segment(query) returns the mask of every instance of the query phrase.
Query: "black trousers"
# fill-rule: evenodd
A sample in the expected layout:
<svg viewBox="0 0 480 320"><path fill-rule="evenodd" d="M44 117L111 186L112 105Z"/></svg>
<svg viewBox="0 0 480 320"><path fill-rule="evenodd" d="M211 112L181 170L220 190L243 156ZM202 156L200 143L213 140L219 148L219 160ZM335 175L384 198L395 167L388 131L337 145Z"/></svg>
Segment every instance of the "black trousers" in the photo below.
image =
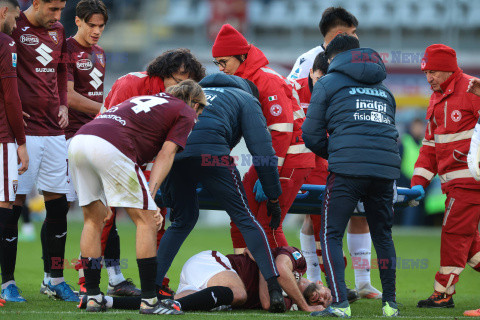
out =
<svg viewBox="0 0 480 320"><path fill-rule="evenodd" d="M199 205L196 190L198 183L201 183L222 206L229 215L232 220L239 228L265 280L278 275L273 256L263 229L250 211L240 175L231 158L226 163L214 165L208 164L202 164L202 158L188 158L174 162L170 173L162 187L162 191L169 199L172 209L170 219L172 223L163 236L157 253L157 285L161 285L164 277L170 267L173 260L181 246L197 222L199 214Z"/></svg>
<svg viewBox="0 0 480 320"><path fill-rule="evenodd" d="M327 277L334 303L342 302L347 300L347 295L345 281L345 267L342 249L344 233L350 218L359 200L364 202L366 216L374 246L377 254L379 271L383 290L383 301L395 301L396 255L391 232L393 221L393 180L355 177L330 173L327 180L327 186L323 204L320 237L324 264L328 277Z"/></svg>

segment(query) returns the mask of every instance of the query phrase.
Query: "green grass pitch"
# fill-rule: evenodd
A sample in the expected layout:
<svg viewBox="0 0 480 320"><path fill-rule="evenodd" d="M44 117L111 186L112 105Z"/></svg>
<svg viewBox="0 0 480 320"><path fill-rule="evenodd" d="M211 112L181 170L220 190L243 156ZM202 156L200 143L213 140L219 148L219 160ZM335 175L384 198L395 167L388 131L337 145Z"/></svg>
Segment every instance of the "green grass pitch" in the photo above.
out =
<svg viewBox="0 0 480 320"><path fill-rule="evenodd" d="M396 228L393 232L398 255L403 261L397 271L397 300L400 305L401 317L405 319L448 319L467 318L462 316L463 311L480 307L480 276L467 266L457 286L457 293L454 298L456 305L455 309L428 310L416 308L417 300L426 298L432 293L434 277L439 265L440 229L420 229L408 230ZM47 297L39 294L39 289L43 276L40 241L30 243L20 243L17 263L16 276L17 284L23 291L23 296L29 301L25 303L8 303L4 308L0 308L0 319L50 320L77 319L113 319L117 320L138 319L145 317L133 311L129 312L111 310L104 314L88 314L77 309L75 304L51 300ZM201 251L214 249L226 254L232 253L229 228L198 228L194 230L181 249L168 274L171 279L172 289L177 287L181 266L190 256ZM139 280L135 257L135 227L130 221L124 220L117 225L121 239L121 255L128 265L123 271L126 277L131 277L138 286ZM259 311L239 311L216 313L190 313L180 317L186 319L270 319L301 318L309 315L304 312L290 312L280 315L258 310ZM351 305L352 317L357 318L369 319L381 317L381 301L360 300ZM66 259L77 259L79 252L79 242L82 226L80 222L71 222L69 228ZM292 245L299 247L298 231L292 228L286 231L287 238ZM67 269L65 273L66 280L77 289L77 272L73 269ZM372 270L372 283L381 290L378 270ZM346 279L354 283L352 264L348 265ZM107 291L107 273L103 270L101 289ZM413 266L406 259L419 259L419 266ZM41 226L36 225L38 231Z"/></svg>

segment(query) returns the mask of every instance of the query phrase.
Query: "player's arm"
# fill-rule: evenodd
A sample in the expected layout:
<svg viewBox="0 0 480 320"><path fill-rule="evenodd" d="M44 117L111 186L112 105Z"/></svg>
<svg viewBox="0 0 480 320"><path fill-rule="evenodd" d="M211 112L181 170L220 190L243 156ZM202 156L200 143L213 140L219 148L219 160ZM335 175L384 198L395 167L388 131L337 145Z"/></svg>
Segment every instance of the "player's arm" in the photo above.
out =
<svg viewBox="0 0 480 320"><path fill-rule="evenodd" d="M60 106L58 115L59 121L59 126L63 129L68 126L68 110L67 106L68 104L67 91L68 93L67 85L68 73L66 61L65 61L68 56L66 43L65 38L65 33L63 36L63 43L61 57L57 67L57 84L58 92L60 100Z"/></svg>
<svg viewBox="0 0 480 320"><path fill-rule="evenodd" d="M419 156L415 164L414 171L411 181L411 186L420 185L425 188L429 185L431 181L438 171L437 166L435 146L434 133L436 126L433 120L433 115L427 124L425 136L422 143L420 150Z"/></svg>
<svg viewBox="0 0 480 320"><path fill-rule="evenodd" d="M267 310L270 308L270 298L268 290L268 285L260 271L259 273L259 296L262 308L262 309Z"/></svg>
<svg viewBox="0 0 480 320"><path fill-rule="evenodd" d="M160 151L157 155L150 174L149 191L153 198L158 190L160 186L168 174L172 166L174 159L179 147L176 143L169 141L165 141Z"/></svg>
<svg viewBox="0 0 480 320"><path fill-rule="evenodd" d="M92 114L99 114L102 104L98 102L91 100L75 91L74 86L74 82L69 80L67 84L68 90L68 106L73 109L82 112Z"/></svg>
<svg viewBox="0 0 480 320"><path fill-rule="evenodd" d="M315 85L310 103L304 124L302 126L302 136L306 146L309 149L317 155L325 159L328 159L328 138L326 129L326 118L325 116L327 108L326 97L326 92L322 83L319 80Z"/></svg>
<svg viewBox="0 0 480 320"><path fill-rule="evenodd" d="M276 259L276 263L277 269L279 273L278 281L280 285L285 292L294 302L301 310L311 312L317 309L309 305L308 305L303 295L298 286L297 281L293 273L293 264L289 256L285 254L279 254Z"/></svg>
<svg viewBox="0 0 480 320"><path fill-rule="evenodd" d="M5 107L6 117L14 136L18 146L17 151L19 161L21 166L18 170L19 174L23 174L28 168L29 160L26 147L26 141L24 127L23 116L20 97L19 96L16 77L2 78L1 83L4 94Z"/></svg>

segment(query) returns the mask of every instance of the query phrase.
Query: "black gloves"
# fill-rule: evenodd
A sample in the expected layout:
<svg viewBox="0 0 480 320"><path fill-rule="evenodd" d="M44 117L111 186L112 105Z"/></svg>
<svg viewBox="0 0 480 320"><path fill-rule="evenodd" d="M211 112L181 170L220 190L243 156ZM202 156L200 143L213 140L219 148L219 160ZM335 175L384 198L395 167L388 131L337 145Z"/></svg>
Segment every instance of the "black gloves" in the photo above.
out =
<svg viewBox="0 0 480 320"><path fill-rule="evenodd" d="M281 209L279 203L279 201L273 202L271 200L267 200L267 214L269 217L271 216L269 227L274 230L278 228L280 224L281 216Z"/></svg>

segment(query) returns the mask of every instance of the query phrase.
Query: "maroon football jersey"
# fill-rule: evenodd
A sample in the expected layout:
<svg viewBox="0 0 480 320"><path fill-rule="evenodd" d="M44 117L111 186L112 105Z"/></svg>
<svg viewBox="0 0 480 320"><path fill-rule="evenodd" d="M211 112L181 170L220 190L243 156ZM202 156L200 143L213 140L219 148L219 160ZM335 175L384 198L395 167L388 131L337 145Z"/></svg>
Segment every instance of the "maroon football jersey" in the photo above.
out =
<svg viewBox="0 0 480 320"><path fill-rule="evenodd" d="M18 86L23 108L31 117L26 119L27 125L25 129L27 135L44 136L60 135L64 134L58 123L58 115L60 103L60 95L66 94L66 76L65 83L58 83L56 79L63 82L63 77L57 76L60 64L66 57L66 48L64 27L58 22L50 29L32 26L22 11L17 21L17 27L12 35L17 45L18 59Z"/></svg>
<svg viewBox="0 0 480 320"><path fill-rule="evenodd" d="M160 93L153 96L141 96L132 98L110 109L79 129L76 135L85 134L98 136L109 142L139 165L149 162L158 154L165 141L170 141L175 143L183 150L189 135L196 121L196 112L184 102L166 93Z"/></svg>
<svg viewBox="0 0 480 320"><path fill-rule="evenodd" d="M240 254L232 254L226 256L229 260L233 268L239 275L246 288L247 294L247 300L245 304L240 307L243 309L257 309L261 308L261 304L259 294L259 269L256 263L246 255ZM293 266L293 272L301 276L305 273L307 268L305 259L300 250L294 247L279 247L272 249L272 253L275 259L280 254L286 254L291 259Z"/></svg>
<svg viewBox="0 0 480 320"><path fill-rule="evenodd" d="M67 44L67 50L69 59L68 64L68 81L74 81L74 90L85 97L96 102L103 103L103 94L106 60L104 50L99 46L95 45L91 47L82 47L72 36L66 40ZM69 124L65 131L66 139L73 137L80 127L94 119L97 114L90 114L82 112L69 108Z"/></svg>
<svg viewBox="0 0 480 320"><path fill-rule="evenodd" d="M16 78L17 76L16 70L17 62L17 56L15 42L11 37L0 31L0 79L11 78ZM0 143L10 143L15 142L14 136L6 115L5 97L11 93L7 92L3 92L3 86L0 85Z"/></svg>

